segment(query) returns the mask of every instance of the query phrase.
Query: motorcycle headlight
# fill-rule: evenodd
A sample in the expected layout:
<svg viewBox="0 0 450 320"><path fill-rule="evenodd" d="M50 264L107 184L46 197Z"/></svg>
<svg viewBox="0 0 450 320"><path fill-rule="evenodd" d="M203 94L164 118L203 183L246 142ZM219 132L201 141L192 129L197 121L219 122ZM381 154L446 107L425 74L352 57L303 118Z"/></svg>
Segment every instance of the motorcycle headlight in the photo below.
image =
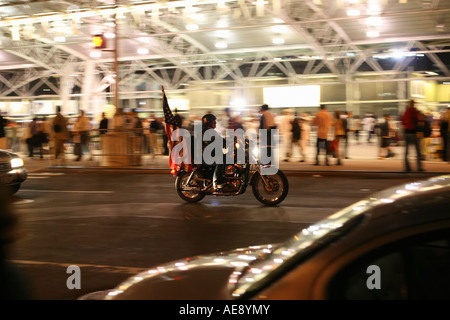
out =
<svg viewBox="0 0 450 320"><path fill-rule="evenodd" d="M253 149L253 154L256 158L259 154L259 150L257 147Z"/></svg>
<svg viewBox="0 0 450 320"><path fill-rule="evenodd" d="M18 168L23 166L24 164L23 160L20 158L12 158L10 164L11 162L11 168Z"/></svg>

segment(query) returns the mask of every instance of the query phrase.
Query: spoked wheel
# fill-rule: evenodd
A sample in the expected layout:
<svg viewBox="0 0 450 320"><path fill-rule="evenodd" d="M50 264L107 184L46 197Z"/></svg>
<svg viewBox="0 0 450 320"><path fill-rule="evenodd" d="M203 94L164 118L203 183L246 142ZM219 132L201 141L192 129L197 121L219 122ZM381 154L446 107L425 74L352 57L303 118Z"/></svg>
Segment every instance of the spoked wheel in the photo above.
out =
<svg viewBox="0 0 450 320"><path fill-rule="evenodd" d="M200 178L200 174L194 173L194 174L189 185L186 185L190 175L190 172L183 172L178 175L175 182L175 186L179 196L185 201L190 203L194 203L200 201L205 197L205 193L197 191L191 190L182 190L185 188L200 188L202 187L195 182L195 178Z"/></svg>
<svg viewBox="0 0 450 320"><path fill-rule="evenodd" d="M273 175L264 175L264 181L262 176L257 172L254 174L256 175L253 180L252 190L255 197L259 201L265 205L269 206L273 206L278 204L282 202L286 197L288 193L289 189L289 184L287 179L283 172L279 171Z"/></svg>

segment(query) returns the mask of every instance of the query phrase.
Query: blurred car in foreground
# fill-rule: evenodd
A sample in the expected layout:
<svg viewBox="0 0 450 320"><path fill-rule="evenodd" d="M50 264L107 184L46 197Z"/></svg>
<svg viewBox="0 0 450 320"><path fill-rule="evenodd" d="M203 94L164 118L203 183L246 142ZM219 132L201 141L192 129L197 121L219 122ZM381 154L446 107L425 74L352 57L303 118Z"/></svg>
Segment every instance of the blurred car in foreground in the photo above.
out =
<svg viewBox="0 0 450 320"><path fill-rule="evenodd" d="M11 194L16 193L19 189L21 185L27 178L28 173L24 165L23 159L15 153L0 149L0 187L7 192Z"/></svg>
<svg viewBox="0 0 450 320"><path fill-rule="evenodd" d="M188 258L152 268L126 280L114 289L84 296L79 299L142 299L189 300L198 299L209 300L248 299L269 300L314 299L450 299L450 174L399 186L375 194L341 210L301 231L283 244L255 246L217 254Z"/></svg>

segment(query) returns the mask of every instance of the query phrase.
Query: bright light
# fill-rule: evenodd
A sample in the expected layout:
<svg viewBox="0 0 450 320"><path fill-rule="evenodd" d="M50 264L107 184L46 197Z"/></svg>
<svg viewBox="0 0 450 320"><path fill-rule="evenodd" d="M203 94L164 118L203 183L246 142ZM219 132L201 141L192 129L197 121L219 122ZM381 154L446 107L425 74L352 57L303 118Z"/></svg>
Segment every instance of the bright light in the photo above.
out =
<svg viewBox="0 0 450 320"><path fill-rule="evenodd" d="M366 32L367 37L379 37L379 31L375 30L370 30Z"/></svg>
<svg viewBox="0 0 450 320"><path fill-rule="evenodd" d="M105 47L105 43L103 35L99 34L92 37L92 42L95 48L103 48Z"/></svg>
<svg viewBox="0 0 450 320"><path fill-rule="evenodd" d="M189 100L187 99L168 99L168 102L170 106L174 106L175 109L176 107L178 111L189 110Z"/></svg>
<svg viewBox="0 0 450 320"><path fill-rule="evenodd" d="M227 43L223 41L220 41L216 43L215 46L216 48L223 49L227 48Z"/></svg>
<svg viewBox="0 0 450 320"><path fill-rule="evenodd" d="M138 48L137 53L141 55L145 55L149 53L149 49L145 48Z"/></svg>
<svg viewBox="0 0 450 320"><path fill-rule="evenodd" d="M405 56L406 54L403 50L397 49L398 50L393 50L392 55L393 57L397 58L401 58Z"/></svg>
<svg viewBox="0 0 450 320"><path fill-rule="evenodd" d="M371 16L366 19L366 24L369 26L377 26L381 25L381 18L378 16Z"/></svg>
<svg viewBox="0 0 450 320"><path fill-rule="evenodd" d="M23 160L20 158L15 158L11 159L11 168L18 168L23 166L24 164Z"/></svg>
<svg viewBox="0 0 450 320"><path fill-rule="evenodd" d="M20 41L20 27L14 26L9 29L11 32L11 36L13 41Z"/></svg>
<svg viewBox="0 0 450 320"><path fill-rule="evenodd" d="M216 32L216 36L219 38L225 38L229 36L230 31L228 30L217 30Z"/></svg>
<svg viewBox="0 0 450 320"><path fill-rule="evenodd" d="M101 56L101 52L99 51L91 51L90 53L90 57L93 58L100 58Z"/></svg>
<svg viewBox="0 0 450 320"><path fill-rule="evenodd" d="M141 37L137 38L138 41L149 44L151 41L150 37Z"/></svg>
<svg viewBox="0 0 450 320"><path fill-rule="evenodd" d="M381 10L379 5L378 2L379 1L371 1L368 6L367 11L366 13L370 15L375 15L380 14Z"/></svg>
<svg viewBox="0 0 450 320"><path fill-rule="evenodd" d="M347 16L359 16L360 14L360 10L356 9L350 9L348 10L347 11Z"/></svg>
<svg viewBox="0 0 450 320"><path fill-rule="evenodd" d="M305 86L299 86L277 87L267 87L263 88L264 101L272 108L280 108L303 107L318 107L320 104L320 85L307 85ZM298 99L298 97L302 97L302 99Z"/></svg>
<svg viewBox="0 0 450 320"><path fill-rule="evenodd" d="M66 42L66 38L63 36L55 36L54 39L55 42Z"/></svg>
<svg viewBox="0 0 450 320"><path fill-rule="evenodd" d="M196 24L187 24L186 26L186 30L191 31L198 30L199 28L200 27Z"/></svg>
<svg viewBox="0 0 450 320"><path fill-rule="evenodd" d="M231 106L235 108L240 109L244 108L246 105L246 103L245 99L241 98L234 98L230 103Z"/></svg>
<svg viewBox="0 0 450 320"><path fill-rule="evenodd" d="M286 41L282 38L273 38L272 41L273 44L284 44L285 42Z"/></svg>
<svg viewBox="0 0 450 320"><path fill-rule="evenodd" d="M282 34L283 33L287 31L288 31L288 26L284 25L276 25L272 27L273 32L276 33Z"/></svg>

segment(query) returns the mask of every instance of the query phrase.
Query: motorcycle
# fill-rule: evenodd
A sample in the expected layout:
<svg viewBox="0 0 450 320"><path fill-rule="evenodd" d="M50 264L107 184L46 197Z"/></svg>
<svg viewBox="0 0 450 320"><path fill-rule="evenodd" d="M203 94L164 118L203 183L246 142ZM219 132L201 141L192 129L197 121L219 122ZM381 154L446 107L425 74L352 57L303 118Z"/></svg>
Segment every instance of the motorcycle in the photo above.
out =
<svg viewBox="0 0 450 320"><path fill-rule="evenodd" d="M182 170L176 175L175 185L178 195L186 202L193 203L201 201L206 195L223 196L235 196L244 194L248 186L251 185L253 194L258 201L267 206L275 206L282 202L287 196L289 189L289 184L287 178L283 172L279 170L274 174L264 174L263 169L268 166L262 164L258 156L257 147L250 153L249 146L249 141L247 137L244 143L235 140L234 146L235 146L233 155L236 160L239 148L245 148L245 163L240 164L236 161L233 164L226 164L223 173L226 183L220 188L216 188L213 183L215 167L210 165L193 165L191 172Z"/></svg>

